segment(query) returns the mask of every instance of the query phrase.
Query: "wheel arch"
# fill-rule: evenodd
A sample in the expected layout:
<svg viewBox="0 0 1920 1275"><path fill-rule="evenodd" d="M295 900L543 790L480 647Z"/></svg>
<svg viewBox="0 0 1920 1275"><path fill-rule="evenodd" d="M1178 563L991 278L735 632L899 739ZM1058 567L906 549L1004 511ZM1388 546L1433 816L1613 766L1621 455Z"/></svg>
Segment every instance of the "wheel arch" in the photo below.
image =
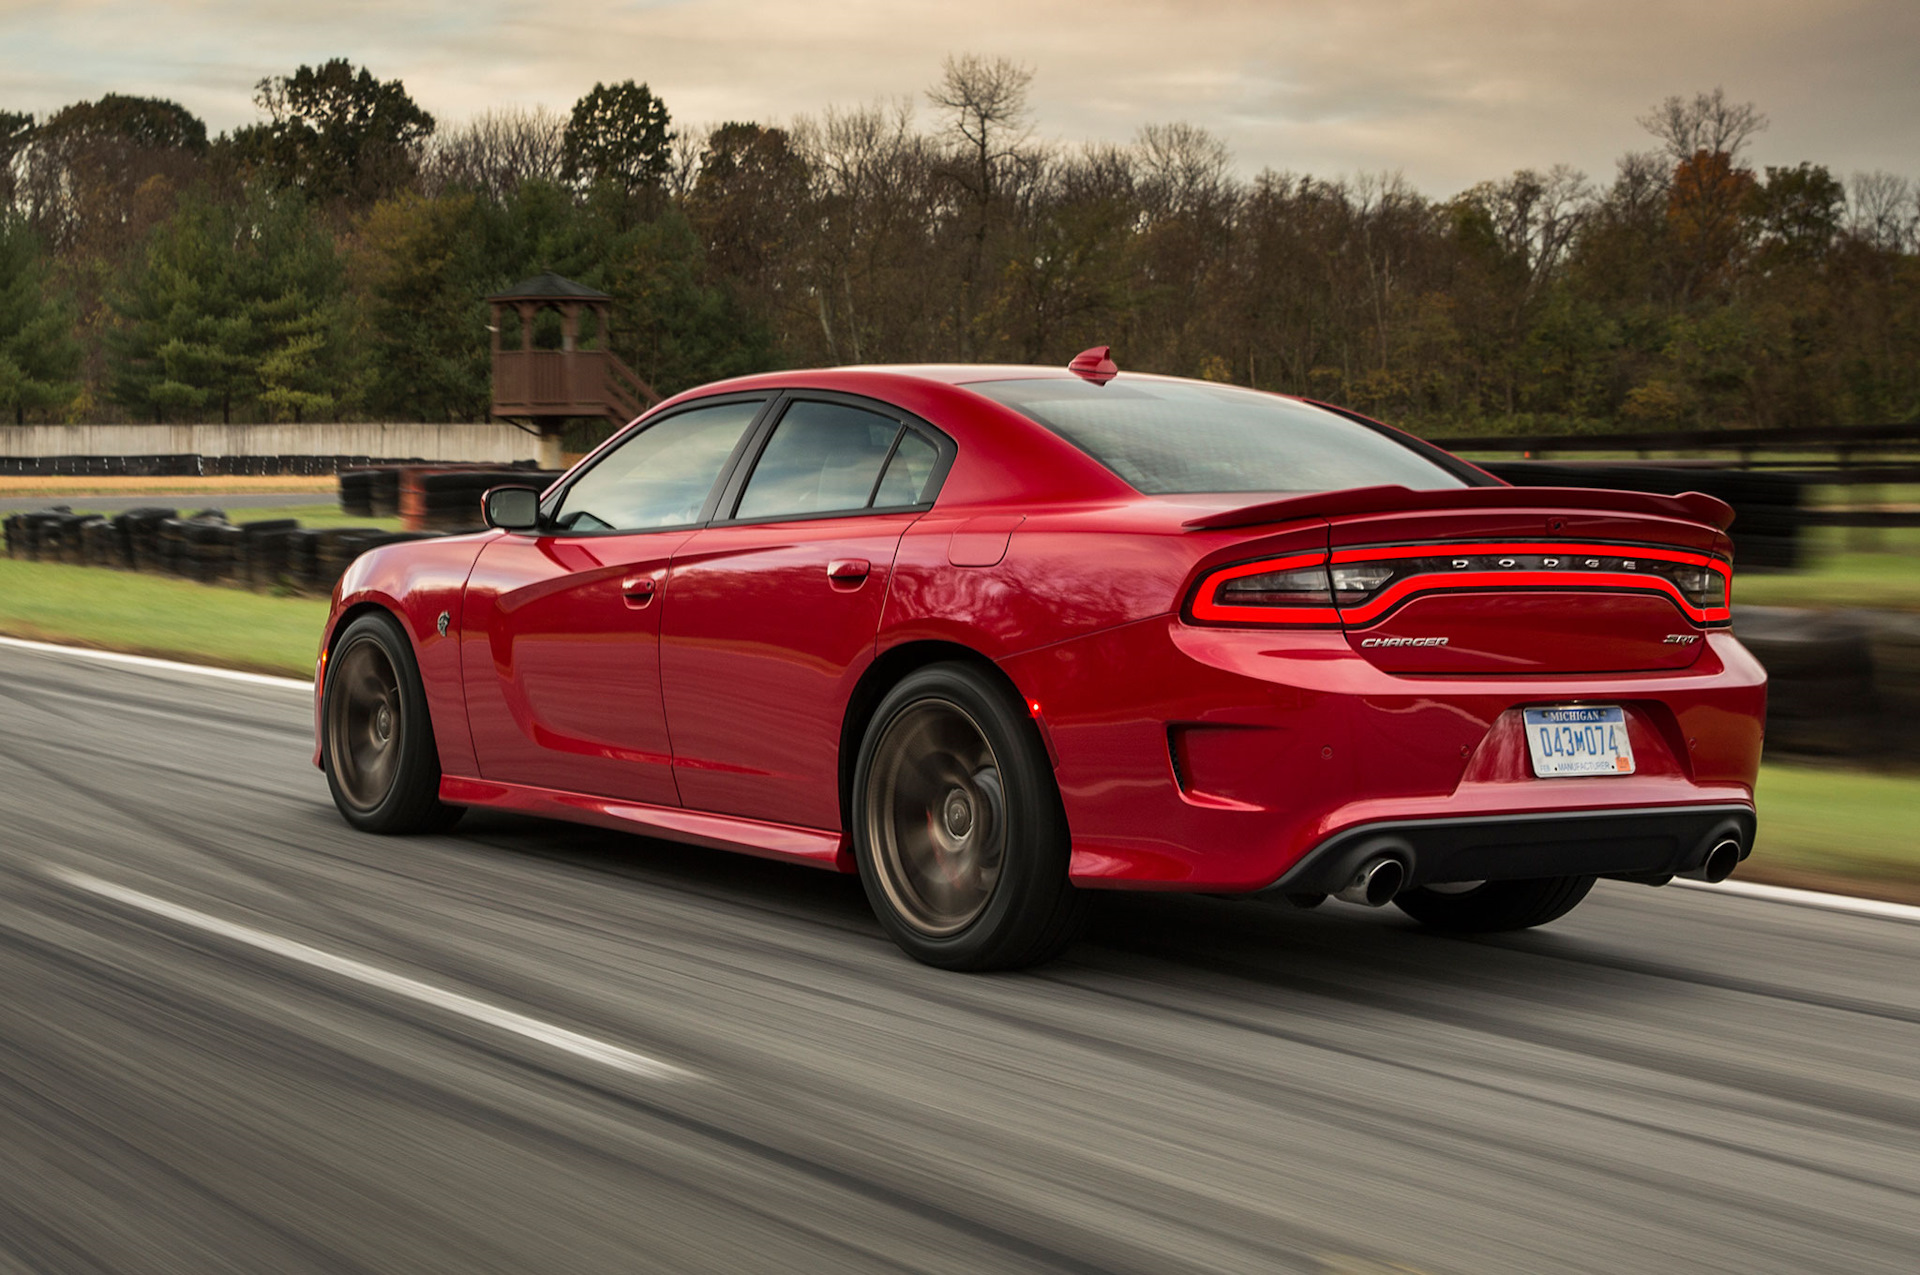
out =
<svg viewBox="0 0 1920 1275"><path fill-rule="evenodd" d="M902 643L883 652L864 672L850 695L839 738L838 795L843 829L850 838L853 830L852 794L860 744L880 702L895 685L917 670L941 662L963 662L985 673L1019 701L1025 702L1021 691L1008 674L990 658L974 648L950 640L922 639Z"/></svg>
<svg viewBox="0 0 1920 1275"><path fill-rule="evenodd" d="M379 597L363 597L341 608L332 618L325 633L319 660L315 688L314 706L316 739L313 762L316 767L323 767L325 759L325 731L323 719L328 665L341 637L356 621L366 615L377 613L386 615L399 629L412 649L417 668L420 654L417 644L404 618L390 602ZM432 716L429 711L429 724L431 728Z"/></svg>

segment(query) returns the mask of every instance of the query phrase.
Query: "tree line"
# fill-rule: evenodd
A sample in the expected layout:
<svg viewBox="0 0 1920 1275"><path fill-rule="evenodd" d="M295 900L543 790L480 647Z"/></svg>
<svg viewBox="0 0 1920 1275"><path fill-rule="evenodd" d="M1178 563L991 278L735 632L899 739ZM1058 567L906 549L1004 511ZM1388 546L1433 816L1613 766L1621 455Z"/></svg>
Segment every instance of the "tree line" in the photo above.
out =
<svg viewBox="0 0 1920 1275"><path fill-rule="evenodd" d="M548 269L615 297L608 345L662 392L776 366L915 361L1064 362L1087 344L1112 343L1123 367L1216 379L1332 400L1430 433L1870 423L1920 418L1920 189L1886 172L1837 177L1816 162L1756 169L1745 156L1767 118L1718 91L1668 99L1638 121L1650 140L1599 183L1565 166L1519 172L1437 199L1390 175L1329 179L1270 169L1244 178L1217 137L1187 123L1148 126L1129 144L1059 146L1036 137L1024 67L972 56L952 58L924 99L826 111L781 127L739 122L687 132L644 83L598 84L568 111L502 109L444 128L402 86L340 59L259 82L259 121L218 136L176 102L112 94L37 118L0 110L0 407L16 421L484 420L489 405L486 295ZM551 315L536 325L536 343L558 342Z"/></svg>

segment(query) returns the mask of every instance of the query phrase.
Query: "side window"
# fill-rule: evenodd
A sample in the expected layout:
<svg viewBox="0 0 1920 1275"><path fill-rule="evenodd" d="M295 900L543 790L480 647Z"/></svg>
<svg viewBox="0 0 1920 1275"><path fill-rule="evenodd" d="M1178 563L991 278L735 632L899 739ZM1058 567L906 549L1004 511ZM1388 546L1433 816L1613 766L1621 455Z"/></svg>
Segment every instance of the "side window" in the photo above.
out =
<svg viewBox="0 0 1920 1275"><path fill-rule="evenodd" d="M877 509L914 505L922 501L940 454L933 443L914 431L908 430L903 433L878 487L873 503Z"/></svg>
<svg viewBox="0 0 1920 1275"><path fill-rule="evenodd" d="M574 531L636 531L695 523L730 454L764 403L756 400L731 402L679 412L644 429L602 458L567 490L555 517L559 526Z"/></svg>
<svg viewBox="0 0 1920 1275"><path fill-rule="evenodd" d="M863 509L867 506L895 438L902 428L896 420L873 412L834 403L799 400L788 407L759 457L735 515L738 519L757 519Z"/></svg>

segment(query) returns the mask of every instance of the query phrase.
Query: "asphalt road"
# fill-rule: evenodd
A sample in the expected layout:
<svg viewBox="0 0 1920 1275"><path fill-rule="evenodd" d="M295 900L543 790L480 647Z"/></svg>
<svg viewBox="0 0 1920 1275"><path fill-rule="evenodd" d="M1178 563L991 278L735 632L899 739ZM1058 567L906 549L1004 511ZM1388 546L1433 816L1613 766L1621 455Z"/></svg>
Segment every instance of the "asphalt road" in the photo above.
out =
<svg viewBox="0 0 1920 1275"><path fill-rule="evenodd" d="M1136 896L1107 899L1092 939L1038 973L972 978L916 967L884 941L851 878L531 820L472 816L454 836L390 841L348 832L309 763L308 704L302 691L0 650L0 1271L247 1272L901 1271L1913 1272L1920 1257L1920 925L1689 891L1608 884L1554 928L1486 942L1428 937L1395 913Z"/></svg>

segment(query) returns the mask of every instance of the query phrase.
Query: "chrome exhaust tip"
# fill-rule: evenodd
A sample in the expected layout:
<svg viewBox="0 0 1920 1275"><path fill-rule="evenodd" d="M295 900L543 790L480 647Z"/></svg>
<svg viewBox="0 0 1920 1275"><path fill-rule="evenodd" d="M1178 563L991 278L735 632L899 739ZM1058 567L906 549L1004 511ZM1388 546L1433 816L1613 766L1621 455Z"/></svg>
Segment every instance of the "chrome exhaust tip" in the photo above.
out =
<svg viewBox="0 0 1920 1275"><path fill-rule="evenodd" d="M1679 875L1716 884L1729 878L1741 860L1741 846L1739 840L1727 838L1716 843L1706 854L1698 866Z"/></svg>
<svg viewBox="0 0 1920 1275"><path fill-rule="evenodd" d="M1350 883L1335 893L1335 897L1345 902L1379 908L1391 901L1400 891L1406 880L1406 868L1398 858L1384 856L1369 861L1361 866Z"/></svg>

